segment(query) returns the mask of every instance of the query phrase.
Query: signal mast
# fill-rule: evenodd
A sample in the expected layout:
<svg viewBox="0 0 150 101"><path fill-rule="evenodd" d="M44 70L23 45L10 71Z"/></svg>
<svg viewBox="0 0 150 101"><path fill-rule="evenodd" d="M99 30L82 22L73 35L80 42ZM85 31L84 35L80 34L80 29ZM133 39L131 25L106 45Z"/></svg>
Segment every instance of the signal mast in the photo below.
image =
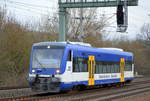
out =
<svg viewBox="0 0 150 101"><path fill-rule="evenodd" d="M117 16L116 14L117 22L117 32L126 32L126 31L128 27L128 11L127 0L124 0L124 4L119 3L122 2L120 0L118 1L117 10Z"/></svg>

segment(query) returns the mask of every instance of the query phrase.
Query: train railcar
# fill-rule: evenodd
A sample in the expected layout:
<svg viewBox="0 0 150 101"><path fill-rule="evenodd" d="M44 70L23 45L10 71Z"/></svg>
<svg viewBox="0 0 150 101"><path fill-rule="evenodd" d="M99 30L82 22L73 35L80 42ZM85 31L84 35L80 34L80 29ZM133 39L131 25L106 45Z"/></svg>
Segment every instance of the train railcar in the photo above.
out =
<svg viewBox="0 0 150 101"><path fill-rule="evenodd" d="M41 42L39 43L35 43L32 48L31 56L30 60L29 79L29 84L32 90L38 92L57 92L70 90L75 87L95 86L100 85L108 84L121 83L133 81L134 77L134 76L133 54L132 53L117 49L95 48L91 46L88 44L83 43L63 42Z"/></svg>

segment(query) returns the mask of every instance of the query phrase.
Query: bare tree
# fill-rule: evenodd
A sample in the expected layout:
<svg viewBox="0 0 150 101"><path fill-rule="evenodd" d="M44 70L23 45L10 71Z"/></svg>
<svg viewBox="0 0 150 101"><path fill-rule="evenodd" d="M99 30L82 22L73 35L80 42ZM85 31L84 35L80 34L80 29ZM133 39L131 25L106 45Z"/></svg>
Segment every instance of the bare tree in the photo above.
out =
<svg viewBox="0 0 150 101"><path fill-rule="evenodd" d="M92 8L93 9L84 9L83 24L83 33L80 32L80 20L79 16L80 14L80 9L73 9L67 10L68 14L67 12L68 27L67 25L68 30L67 34L66 32L67 40L75 41L79 41L83 40L84 42L84 39L90 35L94 35L99 37L99 40L103 39L102 38L102 32L103 28L109 24L107 19L108 19L105 15L101 17L97 16L97 10ZM58 16L59 15L55 14L54 15L50 17L45 18L44 17L45 21L43 21L42 26L41 25L40 30L42 30L46 32L48 32L54 35L57 34L58 36L58 31L59 23Z"/></svg>
<svg viewBox="0 0 150 101"><path fill-rule="evenodd" d="M0 8L0 29L2 29L2 27L5 21L5 14L6 16L5 12L7 12L3 10L5 9Z"/></svg>
<svg viewBox="0 0 150 101"><path fill-rule="evenodd" d="M139 54L136 54L136 57L140 57L137 59L136 60L140 59L139 60L137 63L139 67L140 65L140 69L138 70L143 71L143 74L145 74L149 75L150 70L149 66L150 68L150 63L149 65L150 61L150 23L146 23L148 24L144 24L141 29L141 31L137 36L137 41L140 45L141 43L142 48L140 49L136 49L136 51L139 51Z"/></svg>
<svg viewBox="0 0 150 101"><path fill-rule="evenodd" d="M147 49L150 50L150 23L146 24L145 23L141 29L141 33L139 35L138 33L137 39L138 37L138 41L139 39Z"/></svg>

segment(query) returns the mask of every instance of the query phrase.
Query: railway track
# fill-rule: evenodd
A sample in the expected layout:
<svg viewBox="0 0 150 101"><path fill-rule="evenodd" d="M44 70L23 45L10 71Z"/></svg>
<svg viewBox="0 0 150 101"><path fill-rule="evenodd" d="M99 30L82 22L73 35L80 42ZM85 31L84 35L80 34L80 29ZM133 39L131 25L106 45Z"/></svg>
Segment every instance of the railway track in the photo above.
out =
<svg viewBox="0 0 150 101"><path fill-rule="evenodd" d="M28 95L15 97L5 98L0 99L0 101L2 100L9 101L7 100L12 101L10 100L16 101L14 100L21 101L19 100L24 101L35 101L46 100L48 99L50 101L66 101L64 100L71 101L75 101L88 100L95 101L104 100L102 101L107 100L106 98L112 99L117 98L124 96L132 95L133 94L143 92L150 91L150 83L147 79L146 81L142 80L140 81L134 82L130 84L127 85L127 86L120 88L112 87L102 88L98 89L88 90L77 92L74 93L74 92L70 94L71 93L66 93L62 94L64 93L45 95L38 95L34 93ZM121 94L123 95L118 95ZM136 91L137 90L139 91Z"/></svg>
<svg viewBox="0 0 150 101"><path fill-rule="evenodd" d="M0 90L6 90L19 89L28 88L30 88L26 86L22 86L22 87L20 86L16 87L18 86L14 87L0 87Z"/></svg>
<svg viewBox="0 0 150 101"><path fill-rule="evenodd" d="M146 85L141 85L143 86L139 87L138 86L133 88L129 87L131 88L121 89L116 89L115 91L113 90L109 91L105 91L105 93L102 93L98 92L97 94L97 92L94 94L86 96L83 96L79 98L70 99L69 101L83 101L81 100L86 101L110 101L114 99L118 99L124 97L130 96L141 93L145 92L150 91L150 87L147 83Z"/></svg>

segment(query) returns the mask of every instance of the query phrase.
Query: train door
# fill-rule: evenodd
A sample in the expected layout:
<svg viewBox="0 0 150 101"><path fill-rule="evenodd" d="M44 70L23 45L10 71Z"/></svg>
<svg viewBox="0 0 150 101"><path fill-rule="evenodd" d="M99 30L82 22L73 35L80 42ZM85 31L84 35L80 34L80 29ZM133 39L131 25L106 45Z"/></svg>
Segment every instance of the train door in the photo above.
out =
<svg viewBox="0 0 150 101"><path fill-rule="evenodd" d="M95 82L94 79L95 65L95 57L93 56L89 56L88 59L88 74L89 72L88 85L90 86L94 85Z"/></svg>
<svg viewBox="0 0 150 101"><path fill-rule="evenodd" d="M68 51L68 57L67 57L67 62L66 62L66 70L65 69L64 78L63 79L64 79L64 81L66 81L66 82L72 82L73 81L72 70L73 69L73 51L71 50ZM62 76L63 77L63 76Z"/></svg>
<svg viewBox="0 0 150 101"><path fill-rule="evenodd" d="M122 58L120 60L120 74L121 72L120 78L120 82L124 82L125 81L124 76L124 72L125 64L125 60L126 59Z"/></svg>

